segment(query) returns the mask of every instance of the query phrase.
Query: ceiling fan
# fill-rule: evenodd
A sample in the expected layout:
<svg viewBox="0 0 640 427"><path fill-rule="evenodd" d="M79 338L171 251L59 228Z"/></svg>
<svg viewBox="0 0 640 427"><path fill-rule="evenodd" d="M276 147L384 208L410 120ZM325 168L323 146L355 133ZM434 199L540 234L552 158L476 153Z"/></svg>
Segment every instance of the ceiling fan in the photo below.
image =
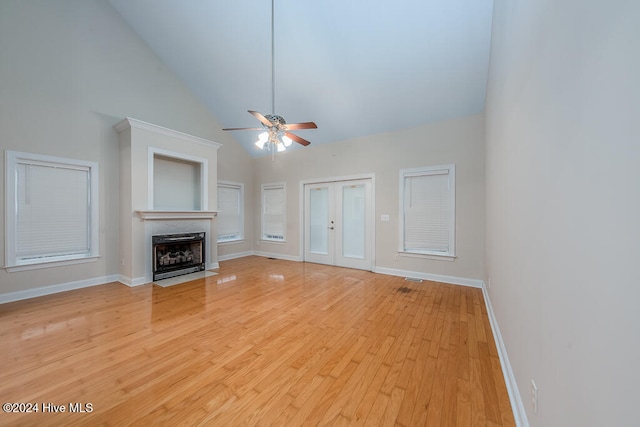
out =
<svg viewBox="0 0 640 427"><path fill-rule="evenodd" d="M283 151L294 141L304 146L310 145L310 142L290 132L291 130L312 129L318 128L314 122L293 123L287 124L285 120L282 116L275 114L275 62L274 58L275 54L274 41L274 6L275 0L271 1L271 89L272 113L264 115L257 111L249 110L247 111L261 122L262 127L240 128L225 128L224 131L245 130L262 130L265 132L260 133L256 142L256 146L261 149L269 149L272 153Z"/></svg>

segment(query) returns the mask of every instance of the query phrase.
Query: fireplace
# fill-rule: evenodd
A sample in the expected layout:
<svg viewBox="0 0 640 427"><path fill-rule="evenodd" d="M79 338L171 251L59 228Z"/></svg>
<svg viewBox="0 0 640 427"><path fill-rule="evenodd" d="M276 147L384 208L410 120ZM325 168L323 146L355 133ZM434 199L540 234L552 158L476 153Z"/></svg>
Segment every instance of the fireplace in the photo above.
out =
<svg viewBox="0 0 640 427"><path fill-rule="evenodd" d="M174 234L158 235L152 236L152 260L153 280L159 280L205 270L205 232L198 232L196 233Z"/></svg>

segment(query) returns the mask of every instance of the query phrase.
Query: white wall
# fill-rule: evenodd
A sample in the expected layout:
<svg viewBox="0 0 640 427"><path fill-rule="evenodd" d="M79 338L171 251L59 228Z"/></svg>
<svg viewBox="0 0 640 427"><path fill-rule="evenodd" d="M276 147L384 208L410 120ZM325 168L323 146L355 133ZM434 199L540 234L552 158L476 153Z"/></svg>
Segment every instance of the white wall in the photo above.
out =
<svg viewBox="0 0 640 427"><path fill-rule="evenodd" d="M289 258L300 257L300 241L299 200L300 182L305 180L368 174L375 174L376 268L393 269L459 278L481 280L483 275L484 215L484 119L481 114L460 119L425 125L419 127L345 141L333 144L311 145L300 149L276 154L273 162L270 156L255 159L255 184L254 205L260 207L260 184L286 181L287 187L287 244L260 242L255 250ZM402 256L395 262L399 246L399 169L456 163L456 260L452 262ZM256 240L260 235L260 212L257 207L254 218ZM381 214L389 214L390 222L379 221ZM303 136L313 141L312 131Z"/></svg>
<svg viewBox="0 0 640 427"><path fill-rule="evenodd" d="M495 0L492 49L486 109L486 280L491 280L490 297L531 426L638 426L638 385L640 381L640 312L637 307L640 297L640 137L639 111L640 91L640 1L585 1ZM530 404L530 382L534 378L539 390L539 409L536 415Z"/></svg>
<svg viewBox="0 0 640 427"><path fill-rule="evenodd" d="M4 149L14 150L94 161L100 164L100 259L96 262L72 266L10 273L0 267L0 296L53 285L63 285L71 282L85 284L102 280L118 274L118 199L119 175L118 136L112 126L127 116L221 143L223 147L218 150L219 178L244 182L252 193L251 158L221 127L201 103L164 65L106 2L95 0L2 0L0 4L0 130L0 187L4 190ZM0 222L4 228L4 198L0 198ZM4 243L0 247L0 263L4 264ZM252 240L252 229L250 225L244 232Z"/></svg>

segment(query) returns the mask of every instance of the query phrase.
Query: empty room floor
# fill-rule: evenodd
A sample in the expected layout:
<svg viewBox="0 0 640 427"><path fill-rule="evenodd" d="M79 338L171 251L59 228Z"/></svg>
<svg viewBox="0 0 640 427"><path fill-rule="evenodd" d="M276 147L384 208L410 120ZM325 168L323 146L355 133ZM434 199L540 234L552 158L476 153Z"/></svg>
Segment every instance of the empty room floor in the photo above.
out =
<svg viewBox="0 0 640 427"><path fill-rule="evenodd" d="M264 425L513 426L514 421L481 289L425 281L420 283L365 271L252 256L221 262L217 275L165 288L151 284L131 288L114 283L0 305L0 367L0 401L26 404L12 409L31 413L0 413L0 425Z"/></svg>

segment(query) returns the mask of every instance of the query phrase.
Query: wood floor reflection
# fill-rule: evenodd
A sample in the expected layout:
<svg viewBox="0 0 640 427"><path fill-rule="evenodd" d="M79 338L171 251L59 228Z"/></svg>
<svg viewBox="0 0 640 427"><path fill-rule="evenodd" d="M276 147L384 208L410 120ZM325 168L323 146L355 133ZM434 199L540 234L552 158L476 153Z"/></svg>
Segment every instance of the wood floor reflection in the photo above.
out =
<svg viewBox="0 0 640 427"><path fill-rule="evenodd" d="M255 257L220 262L219 275L167 288L149 285L132 288L116 283L0 305L0 338L3 346L0 356L0 402L37 403L38 413L0 413L0 424L31 425L294 425L513 426L514 421L480 289L431 282L413 283L401 278L348 269ZM70 412L69 403L91 404L91 412ZM42 404L65 405L65 412L43 412Z"/></svg>

